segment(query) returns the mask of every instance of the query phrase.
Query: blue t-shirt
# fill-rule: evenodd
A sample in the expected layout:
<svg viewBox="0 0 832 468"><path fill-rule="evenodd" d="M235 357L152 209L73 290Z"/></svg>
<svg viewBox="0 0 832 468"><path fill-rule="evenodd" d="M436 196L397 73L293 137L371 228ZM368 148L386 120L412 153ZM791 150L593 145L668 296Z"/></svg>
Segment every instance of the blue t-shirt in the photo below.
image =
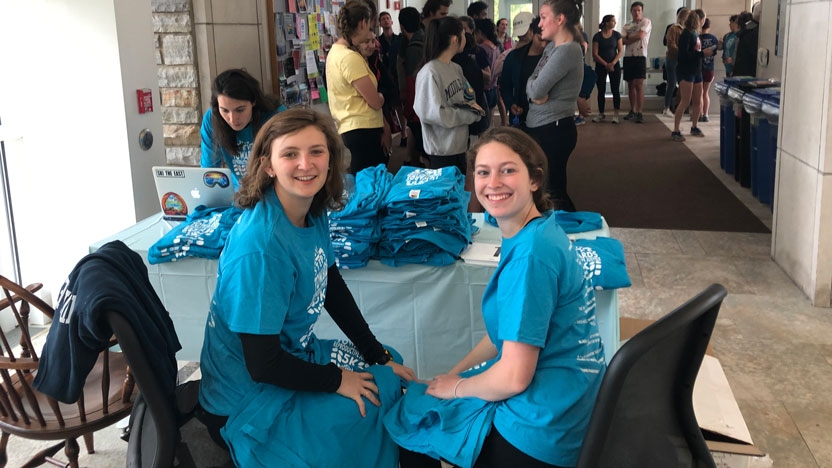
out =
<svg viewBox="0 0 832 468"><path fill-rule="evenodd" d="M708 33L703 33L698 37L700 38L701 48L704 52L705 49L713 47L718 45L718 39L715 35ZM708 71L714 71L714 61L715 55L710 56L705 56L703 59L703 70ZM714 49L714 53L717 51Z"/></svg>
<svg viewBox="0 0 832 468"><path fill-rule="evenodd" d="M255 137L251 123L243 129L236 133L236 142L239 149L236 155L231 154L214 140L212 121L212 109L208 109L204 115L200 131L201 141L201 154L200 167L228 167L232 173L232 180L236 192L239 188L241 179L246 173L246 167ZM264 123L278 112L285 110L285 106L281 105L275 112L264 115L261 124Z"/></svg>
<svg viewBox="0 0 832 468"><path fill-rule="evenodd" d="M730 76L733 70L733 60L735 56L737 41L737 36L734 32L730 32L724 36L723 45L723 52L722 56L723 60L727 58L731 58L732 62L725 64L726 71L726 75Z"/></svg>
<svg viewBox="0 0 832 468"><path fill-rule="evenodd" d="M289 221L274 191L267 190L264 199L253 208L244 211L229 234L226 246L219 260L217 283L209 312L200 364L203 376L200 398L207 410L215 414L228 415L235 413L245 395L256 385L246 369L239 333L280 335L281 344L286 352L308 360L313 349L307 347L312 336L312 327L323 309L327 283L327 270L334 262L326 215L308 219L308 228L298 228Z"/></svg>
<svg viewBox="0 0 832 468"><path fill-rule="evenodd" d="M501 259L483 295L482 309L486 331L499 352L495 358L461 373L464 378L484 372L500 359L504 340L528 344L540 348L535 375L524 392L502 401L488 402L473 397L442 400L425 393L427 386L420 382L411 382L405 395L385 416L384 422L389 434L402 447L446 460L458 466L472 467L482 448L484 440L493 424L507 441L523 452L546 463L562 466L575 466L595 401L606 367L603 348L595 316L595 297L586 272L580 265L574 247L548 211L542 218L532 221L511 239L503 239Z"/></svg>
<svg viewBox="0 0 832 468"><path fill-rule="evenodd" d="M505 439L524 453L550 464L572 467L576 464L598 390L606 368L603 349L595 315L595 297L591 285L571 243L552 215L548 213L541 218L531 221L515 237L503 239L501 260L484 293L482 307L486 331L500 354L505 340L523 343L541 348L534 377L525 391L497 405L493 423Z"/></svg>

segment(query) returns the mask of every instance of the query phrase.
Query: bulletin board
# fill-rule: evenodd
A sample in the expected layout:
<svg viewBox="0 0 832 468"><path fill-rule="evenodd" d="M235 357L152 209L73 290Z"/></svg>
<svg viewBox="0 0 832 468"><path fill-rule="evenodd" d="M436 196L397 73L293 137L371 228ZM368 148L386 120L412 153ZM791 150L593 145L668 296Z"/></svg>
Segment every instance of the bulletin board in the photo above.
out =
<svg viewBox="0 0 832 468"><path fill-rule="evenodd" d="M268 0L268 7L271 68L273 79L273 92L280 95L284 104L288 107L307 106L317 103L327 103L327 97L324 74L326 56L337 36L337 14L346 0Z"/></svg>

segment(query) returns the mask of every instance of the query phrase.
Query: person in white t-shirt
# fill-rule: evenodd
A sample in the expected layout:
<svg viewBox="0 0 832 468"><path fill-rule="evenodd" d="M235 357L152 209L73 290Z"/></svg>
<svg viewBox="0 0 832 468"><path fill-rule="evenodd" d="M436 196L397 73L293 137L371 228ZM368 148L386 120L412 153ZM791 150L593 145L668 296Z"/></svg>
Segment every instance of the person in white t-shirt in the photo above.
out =
<svg viewBox="0 0 832 468"><path fill-rule="evenodd" d="M643 16L643 2L637 1L632 3L631 8L632 21L624 26L622 34L623 43L625 47L624 60L624 79L628 84L628 96L631 108L630 112L623 119L632 120L637 123L643 122L642 112L644 100L644 81L646 77L646 66L648 50L648 45L652 28L651 20Z"/></svg>

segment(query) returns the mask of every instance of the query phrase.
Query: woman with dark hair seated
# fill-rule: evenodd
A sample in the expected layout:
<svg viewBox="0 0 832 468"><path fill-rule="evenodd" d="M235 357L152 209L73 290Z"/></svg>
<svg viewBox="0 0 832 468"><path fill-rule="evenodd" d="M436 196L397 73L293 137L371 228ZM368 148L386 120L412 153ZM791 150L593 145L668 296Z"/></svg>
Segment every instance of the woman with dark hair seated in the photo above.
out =
<svg viewBox="0 0 832 468"><path fill-rule="evenodd" d="M201 167L228 167L231 171L235 190L239 189L240 181L245 174L248 158L256 135L260 127L277 112L286 108L274 98L265 96L258 81L243 69L229 69L219 74L212 83L211 108L204 115L201 128Z"/></svg>

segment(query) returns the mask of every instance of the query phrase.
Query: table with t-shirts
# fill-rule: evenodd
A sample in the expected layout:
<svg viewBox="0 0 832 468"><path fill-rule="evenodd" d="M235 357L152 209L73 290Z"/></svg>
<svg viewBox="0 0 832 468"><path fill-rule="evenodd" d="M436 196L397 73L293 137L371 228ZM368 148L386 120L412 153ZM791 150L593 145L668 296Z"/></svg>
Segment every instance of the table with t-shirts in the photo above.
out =
<svg viewBox="0 0 832 468"><path fill-rule="evenodd" d="M380 341L395 348L404 358L405 364L413 368L421 379L445 372L473 348L486 332L480 310L482 295L495 268L461 261L442 267L411 264L392 267L372 259L366 267L340 271L370 326ZM150 265L147 260L148 249L176 225L159 214L148 218L106 239L101 240L90 246L91 253L111 240L120 240L142 257L147 265L150 281L171 315L183 349L176 355L179 360L199 361L206 318L217 277L217 260L198 258L185 258L172 262ZM608 362L618 347L619 335L618 295L616 289L596 290L598 323ZM483 214L474 214L475 225L480 228L473 238L474 242L500 244L501 237L498 229L484 222ZM344 336L326 313L322 314L315 328L315 333L323 339ZM600 229L569 236L571 238L592 238L609 235L608 225L604 222Z"/></svg>

